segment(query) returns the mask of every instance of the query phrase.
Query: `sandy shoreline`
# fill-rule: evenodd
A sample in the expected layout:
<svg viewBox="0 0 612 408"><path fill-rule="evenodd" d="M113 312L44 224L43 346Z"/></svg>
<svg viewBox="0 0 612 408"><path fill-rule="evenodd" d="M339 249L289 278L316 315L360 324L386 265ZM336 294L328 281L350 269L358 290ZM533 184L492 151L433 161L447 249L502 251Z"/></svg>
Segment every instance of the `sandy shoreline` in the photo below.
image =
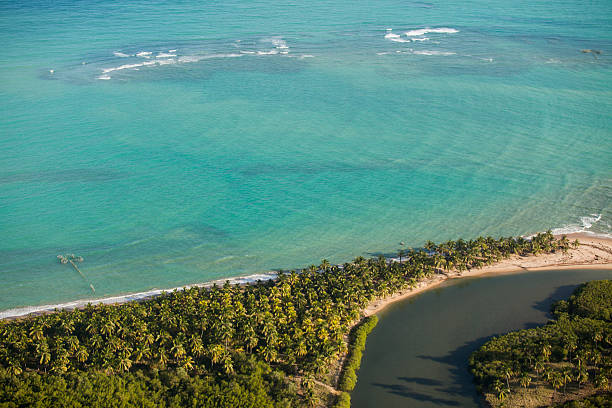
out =
<svg viewBox="0 0 612 408"><path fill-rule="evenodd" d="M516 273L521 273L531 271L565 269L612 269L612 239L592 236L585 234L576 233L566 235L572 241L578 239L581 245L575 249L570 249L566 254L558 253L524 257L514 256L490 266L463 272L452 272L438 275L418 283L416 288L400 291L383 299L378 299L370 303L363 312L364 316L370 316L380 312L391 304L409 298L436 287L450 279L456 279L486 275L492 275Z"/></svg>
<svg viewBox="0 0 612 408"><path fill-rule="evenodd" d="M495 274L548 269L600 268L605 269L612 269L612 238L605 238L579 233L566 235L572 240L579 239L582 245L577 249L572 249L566 254L552 254L524 257L514 257L486 267L461 273L449 273L437 275L432 278L418 283L416 288L400 291L384 299L374 300L362 313L367 316L377 313L390 304L418 294L435 287L449 279L453 279L495 273ZM144 301L174 290L212 287L213 283L221 286L227 281L233 284L243 285L260 280L266 280L275 279L277 272L270 272L241 277L227 278L201 283L187 285L170 289L159 289L125 295L112 296L98 299L84 299L62 304L24 307L0 311L0 320L14 320L46 314L53 313L57 310L67 310L82 309L88 304L96 305L100 304L117 305L135 301Z"/></svg>

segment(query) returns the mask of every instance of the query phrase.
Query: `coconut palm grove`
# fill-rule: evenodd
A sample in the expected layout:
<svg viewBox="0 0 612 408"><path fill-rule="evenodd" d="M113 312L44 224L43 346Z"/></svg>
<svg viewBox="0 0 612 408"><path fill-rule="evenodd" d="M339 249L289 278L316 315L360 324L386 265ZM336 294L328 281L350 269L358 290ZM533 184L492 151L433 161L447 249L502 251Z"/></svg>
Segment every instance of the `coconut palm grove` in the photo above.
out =
<svg viewBox="0 0 612 408"><path fill-rule="evenodd" d="M495 338L485 344L470 357L471 370L479 387L493 406L502 406L506 403L524 404L527 399L536 399L538 406L546 406L558 396L573 392L578 394L605 391L608 387L612 372L612 280L590 282L580 286L568 300L560 301L552 307L555 318L548 324L542 327L514 332ZM610 406L609 393L607 398L601 398L601 405L597 399L585 402L585 406ZM534 388L540 388L536 394Z"/></svg>
<svg viewBox="0 0 612 408"><path fill-rule="evenodd" d="M403 289L414 288L421 282L438 274L453 270L461 271L489 265L513 255L528 256L567 250L577 244L564 237L557 239L548 231L528 239L483 237L470 241L459 240L435 244L429 241L423 248L402 251L400 260L358 258L342 265L331 265L327 261L300 271L281 272L275 280L242 285L226 285L173 291L147 300L116 305L99 305L0 322L0 407L38 406L93 407L143 406L148 407L265 407L350 406L349 392L354 384L366 335L377 322L371 318L363 318L363 311L370 302ZM527 375L535 383L550 373L551 385L558 393L560 383L555 380L567 370L555 367L556 362L568 361L571 380L581 386L587 383L600 384L610 376L610 292L608 284L582 288L569 302L557 305L557 321L543 328L494 340L473 356L474 373L484 391L503 389L503 396ZM503 350L510 341L518 354L504 354L501 363L493 350ZM532 340L544 333L545 340ZM495 357L493 364L486 360ZM604 301L604 306L593 306Z"/></svg>

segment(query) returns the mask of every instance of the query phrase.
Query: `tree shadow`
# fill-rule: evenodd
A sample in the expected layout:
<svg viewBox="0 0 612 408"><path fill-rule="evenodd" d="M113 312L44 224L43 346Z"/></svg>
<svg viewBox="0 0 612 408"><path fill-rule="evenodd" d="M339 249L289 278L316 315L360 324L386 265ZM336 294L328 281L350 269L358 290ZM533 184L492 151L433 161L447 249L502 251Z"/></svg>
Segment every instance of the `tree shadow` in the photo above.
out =
<svg viewBox="0 0 612 408"><path fill-rule="evenodd" d="M434 378L420 377L397 377L398 383L392 384L372 383L376 387L381 388L392 394L413 400L413 403L422 402L427 402L442 406L459 406L465 404L465 397L477 406L484 406L482 398L477 392L468 369L468 361L470 354L487 341L491 337L482 337L467 343L443 356L420 355L418 358L429 360L448 366L452 377L450 381L444 382Z"/></svg>
<svg viewBox="0 0 612 408"><path fill-rule="evenodd" d="M430 394L423 393L413 390L410 386L402 384L388 384L374 383L372 385L385 389L389 393L400 396L405 398L409 398L416 401L426 402L430 402L438 405L453 406L458 406L461 404L454 400L447 399L441 398L436 397Z"/></svg>
<svg viewBox="0 0 612 408"><path fill-rule="evenodd" d="M404 381L408 383L413 383L421 385L432 386L438 386L443 385L441 381L429 378L417 377L398 377L398 379Z"/></svg>
<svg viewBox="0 0 612 408"><path fill-rule="evenodd" d="M534 309L545 312L547 313L548 317L552 317L551 308L554 303L560 300L569 298L574 291L579 285L578 283L574 285L566 285L558 287L550 296L545 299L538 301L533 304Z"/></svg>
<svg viewBox="0 0 612 408"><path fill-rule="evenodd" d="M466 398L471 399L474 404L480 406L484 406L482 397L478 394L468 367L469 356L492 337L488 336L486 337L481 337L466 343L445 355L441 356L419 355L418 358L434 361L449 366L449 371L451 375L451 380L447 384L431 381L432 392L443 395L448 398L460 396Z"/></svg>

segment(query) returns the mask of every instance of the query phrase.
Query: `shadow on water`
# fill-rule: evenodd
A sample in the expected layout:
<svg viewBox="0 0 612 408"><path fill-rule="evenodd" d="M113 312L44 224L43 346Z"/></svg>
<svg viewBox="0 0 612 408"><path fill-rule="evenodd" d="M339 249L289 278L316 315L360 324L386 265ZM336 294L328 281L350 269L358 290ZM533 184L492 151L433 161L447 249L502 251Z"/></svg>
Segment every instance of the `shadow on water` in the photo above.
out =
<svg viewBox="0 0 612 408"><path fill-rule="evenodd" d="M488 335L466 343L444 356L419 355L418 358L432 361L449 366L453 381L443 382L434 378L397 376L398 382L394 384L372 383L375 387L380 388L391 394L420 402L426 402L442 406L459 406L463 404L457 400L457 396L469 397L475 405L482 405L481 397L477 393L469 374L467 362L470 354L492 337ZM416 385L420 390L414 390Z"/></svg>
<svg viewBox="0 0 612 408"><path fill-rule="evenodd" d="M469 374L468 361L470 355L483 344L492 337L486 336L470 341L451 351L447 355L441 356L422 355L416 356L420 359L434 361L449 366L449 370L452 380L447 383L442 383L434 379L416 379L416 383L429 386L431 387L431 394L435 394L448 396L450 402L455 402L457 396L469 396L474 404L480 404L480 399ZM401 379L408 382L415 382L414 378L399 377Z"/></svg>
<svg viewBox="0 0 612 408"><path fill-rule="evenodd" d="M442 406L458 406L461 404L459 402L452 400L434 397L430 395L412 390L409 385L399 384L387 384L373 383L374 386L387 390L390 393L399 396L412 399L417 401L424 402L428 402L436 404Z"/></svg>
<svg viewBox="0 0 612 408"><path fill-rule="evenodd" d="M536 273L521 273L461 280L452 282L392 307L383 315L377 329L368 339L368 345L359 375L359 380L351 398L354 407L429 407L442 406L482 407L487 406L477 391L469 367L469 358L472 353L494 336L500 336L510 331L533 328L545 324L551 317L550 308L558 300L568 298L578 285L586 281L609 276L610 271L567 270L563 271L544 271Z"/></svg>
<svg viewBox="0 0 612 408"><path fill-rule="evenodd" d="M536 301L533 305L534 309L547 313L547 317L552 317L551 309L553 304L562 299L568 299L575 289L576 289L577 285L565 285L557 288L555 290L549 297L540 301Z"/></svg>

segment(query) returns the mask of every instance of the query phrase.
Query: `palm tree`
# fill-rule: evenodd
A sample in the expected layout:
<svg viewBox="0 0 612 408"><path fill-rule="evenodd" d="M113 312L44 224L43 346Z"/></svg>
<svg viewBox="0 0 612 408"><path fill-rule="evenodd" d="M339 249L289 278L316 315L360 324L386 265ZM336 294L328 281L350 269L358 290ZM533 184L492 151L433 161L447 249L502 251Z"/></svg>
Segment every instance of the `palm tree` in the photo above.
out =
<svg viewBox="0 0 612 408"><path fill-rule="evenodd" d="M31 329L29 334L32 339L39 342L43 340L44 337L43 328L41 325L36 324Z"/></svg>
<svg viewBox="0 0 612 408"><path fill-rule="evenodd" d="M212 345L209 349L209 353L212 364L216 364L221 361L222 358L224 353L224 349L223 346L216 344L218 345Z"/></svg>
<svg viewBox="0 0 612 408"><path fill-rule="evenodd" d="M565 369L561 374L561 380L563 384L564 389L563 393L566 394L566 389L567 383L568 383L572 381L571 371L567 369Z"/></svg>
<svg viewBox="0 0 612 408"><path fill-rule="evenodd" d="M550 377L549 381L553 389L553 393L551 397L551 402L552 400L553 402L556 391L564 385L563 379L561 374L557 372L553 372Z"/></svg>
<svg viewBox="0 0 612 408"><path fill-rule="evenodd" d="M83 346L82 346L80 347L79 347L75 354L75 356L78 362L83 363L88 360L89 354L87 351L87 348Z"/></svg>
<svg viewBox="0 0 612 408"><path fill-rule="evenodd" d="M509 389L505 387L502 381L497 380L494 384L494 389L496 393L496 396L500 402L503 402L508 395L509 391Z"/></svg>
<svg viewBox="0 0 612 408"><path fill-rule="evenodd" d="M580 390L582 384L588 381L589 377L588 372L587 370L583 368L579 368L575 376L576 380L578 384L578 389Z"/></svg>
<svg viewBox="0 0 612 408"><path fill-rule="evenodd" d="M502 368L502 372L506 380L506 384L509 391L510 391L510 386L509 382L511 377L514 375L514 371L511 369L513 368L508 365L506 365Z"/></svg>
<svg viewBox="0 0 612 408"><path fill-rule="evenodd" d="M181 365L180 366L187 371L189 371L193 369L194 367L194 362L191 356L187 356L181 361Z"/></svg>
<svg viewBox="0 0 612 408"><path fill-rule="evenodd" d="M520 378L520 384L525 390L530 386L532 379L530 375L529 377L529 374L525 372L524 374L523 372Z"/></svg>
<svg viewBox="0 0 612 408"><path fill-rule="evenodd" d="M223 358L223 366L224 370L227 375L234 373L234 371L232 359L230 353L225 353L224 357Z"/></svg>
<svg viewBox="0 0 612 408"><path fill-rule="evenodd" d="M164 367L167 365L168 361L168 357L164 348L159 348L157 352L157 360L160 365L160 366Z"/></svg>
<svg viewBox="0 0 612 408"><path fill-rule="evenodd" d="M127 353L121 355L119 362L119 369L123 371L129 371L130 367L132 366L132 362Z"/></svg>

